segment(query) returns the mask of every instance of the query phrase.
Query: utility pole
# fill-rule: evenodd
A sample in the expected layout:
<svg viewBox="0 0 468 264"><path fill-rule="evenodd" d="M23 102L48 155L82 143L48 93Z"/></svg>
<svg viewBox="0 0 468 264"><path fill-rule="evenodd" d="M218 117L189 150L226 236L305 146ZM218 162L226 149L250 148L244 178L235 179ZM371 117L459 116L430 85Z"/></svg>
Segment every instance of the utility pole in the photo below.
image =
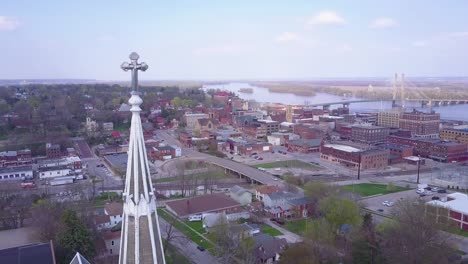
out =
<svg viewBox="0 0 468 264"><path fill-rule="evenodd" d="M361 152L359 152L359 156L358 171L358 178L356 179L360 180L360 175L361 161Z"/></svg>
<svg viewBox="0 0 468 264"><path fill-rule="evenodd" d="M418 157L418 161L417 176L417 184L421 183L420 182L420 165L421 159L419 155Z"/></svg>

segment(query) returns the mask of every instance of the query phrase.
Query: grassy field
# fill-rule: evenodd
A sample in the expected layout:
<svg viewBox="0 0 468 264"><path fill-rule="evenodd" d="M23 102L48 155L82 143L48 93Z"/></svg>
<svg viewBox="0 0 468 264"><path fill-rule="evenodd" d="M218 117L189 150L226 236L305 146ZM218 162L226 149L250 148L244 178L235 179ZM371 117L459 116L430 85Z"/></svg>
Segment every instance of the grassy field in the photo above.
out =
<svg viewBox="0 0 468 264"><path fill-rule="evenodd" d="M342 186L345 191L356 193L363 196L368 196L380 194L385 194L409 190L409 188L402 187L398 186L394 186L390 188L389 189L387 185L383 184L362 183L358 184L354 184Z"/></svg>
<svg viewBox="0 0 468 264"><path fill-rule="evenodd" d="M211 248L212 246L211 244L202 237L196 232L190 229L188 226L181 222L177 220L174 221L175 218L169 213L163 209L157 209L158 213L158 215L170 223L172 223L174 227L183 233L188 237L194 242L197 244L206 248Z"/></svg>
<svg viewBox="0 0 468 264"><path fill-rule="evenodd" d="M289 231L300 235L304 235L306 232L307 228L306 228L308 223L309 224L314 220L310 219L302 219L298 220L292 221L287 221L285 225L283 227Z"/></svg>
<svg viewBox="0 0 468 264"><path fill-rule="evenodd" d="M309 170L320 170L321 168L322 167L318 166L305 162L298 160L288 160L286 161L279 161L268 163L259 164L253 165L254 167L259 168L263 168L267 169L274 168L288 168L286 167L293 168L299 168Z"/></svg>
<svg viewBox="0 0 468 264"><path fill-rule="evenodd" d="M188 221L185 221L186 224L198 232L202 234L206 233L205 232L205 228L204 230L202 221L195 221L191 222L187 220Z"/></svg>
<svg viewBox="0 0 468 264"><path fill-rule="evenodd" d="M229 176L230 175L226 174L222 171L215 170L217 171L213 171L204 173L188 175L185 175L186 179L194 179L201 180L209 178L210 179L219 179L228 178ZM166 182L179 181L183 179L183 177L181 176L177 176L173 177L169 177L156 179L154 182L159 183Z"/></svg>
<svg viewBox="0 0 468 264"><path fill-rule="evenodd" d="M268 225L263 224L261 227L262 233L271 235L272 236L277 236L284 235L281 232L274 228Z"/></svg>

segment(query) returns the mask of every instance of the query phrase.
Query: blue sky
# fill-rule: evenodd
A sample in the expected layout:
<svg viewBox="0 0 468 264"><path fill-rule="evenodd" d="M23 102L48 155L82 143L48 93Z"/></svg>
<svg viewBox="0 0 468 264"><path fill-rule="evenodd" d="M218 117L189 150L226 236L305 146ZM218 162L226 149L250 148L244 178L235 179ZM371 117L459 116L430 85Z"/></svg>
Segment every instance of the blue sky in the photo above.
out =
<svg viewBox="0 0 468 264"><path fill-rule="evenodd" d="M297 1L293 0L245 1L175 1L144 0L136 1L56 1L48 0L34 1L16 0L0 2L0 48L2 55L0 66L0 79L55 78L87 78L103 80L127 79L129 75L122 72L119 67L131 51L137 51L150 67L140 78L149 80L166 79L301 79L329 77L391 77L394 72L405 72L407 76L468 76L468 2L451 0L443 1L410 1L404 0L382 1Z"/></svg>

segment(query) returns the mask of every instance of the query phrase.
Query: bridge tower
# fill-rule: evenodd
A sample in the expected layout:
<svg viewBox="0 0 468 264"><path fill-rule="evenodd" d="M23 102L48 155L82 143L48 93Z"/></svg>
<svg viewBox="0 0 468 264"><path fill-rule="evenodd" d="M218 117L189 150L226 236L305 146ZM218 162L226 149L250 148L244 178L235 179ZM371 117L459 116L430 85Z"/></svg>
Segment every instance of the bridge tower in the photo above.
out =
<svg viewBox="0 0 468 264"><path fill-rule="evenodd" d="M292 123L293 121L293 110L291 105L288 105L286 109L286 121Z"/></svg>
<svg viewBox="0 0 468 264"><path fill-rule="evenodd" d="M398 74L396 72L394 77L393 84L393 96L392 107L399 107L404 108L405 98L405 76L403 72L401 75L400 81L398 78Z"/></svg>

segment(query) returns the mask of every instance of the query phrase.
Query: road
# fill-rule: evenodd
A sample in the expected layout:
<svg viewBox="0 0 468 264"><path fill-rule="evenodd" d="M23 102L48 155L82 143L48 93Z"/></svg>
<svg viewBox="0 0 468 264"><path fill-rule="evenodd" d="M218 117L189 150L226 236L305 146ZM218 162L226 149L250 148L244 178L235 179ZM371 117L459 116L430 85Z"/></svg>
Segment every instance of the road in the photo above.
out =
<svg viewBox="0 0 468 264"><path fill-rule="evenodd" d="M208 250L202 252L197 249L197 244L192 241L186 236L178 230L174 228L173 231L178 239L171 240L171 244L176 247L179 251L181 253L192 261L192 263L201 264L217 264L219 263L216 258L212 256ZM163 219L164 218L159 217L159 223L161 231L162 236L165 236L164 232L170 224ZM183 239L179 239L179 238L183 237Z"/></svg>
<svg viewBox="0 0 468 264"><path fill-rule="evenodd" d="M223 158L219 158L214 156L199 152L195 150L188 148L182 148L183 155L191 157L202 158L207 161L218 166L222 167L241 174L257 182L267 185L281 185L283 184L275 180L275 179L271 174L264 172L252 167ZM170 145L181 145L175 138L171 131L158 131L159 138L164 140L164 142Z"/></svg>

